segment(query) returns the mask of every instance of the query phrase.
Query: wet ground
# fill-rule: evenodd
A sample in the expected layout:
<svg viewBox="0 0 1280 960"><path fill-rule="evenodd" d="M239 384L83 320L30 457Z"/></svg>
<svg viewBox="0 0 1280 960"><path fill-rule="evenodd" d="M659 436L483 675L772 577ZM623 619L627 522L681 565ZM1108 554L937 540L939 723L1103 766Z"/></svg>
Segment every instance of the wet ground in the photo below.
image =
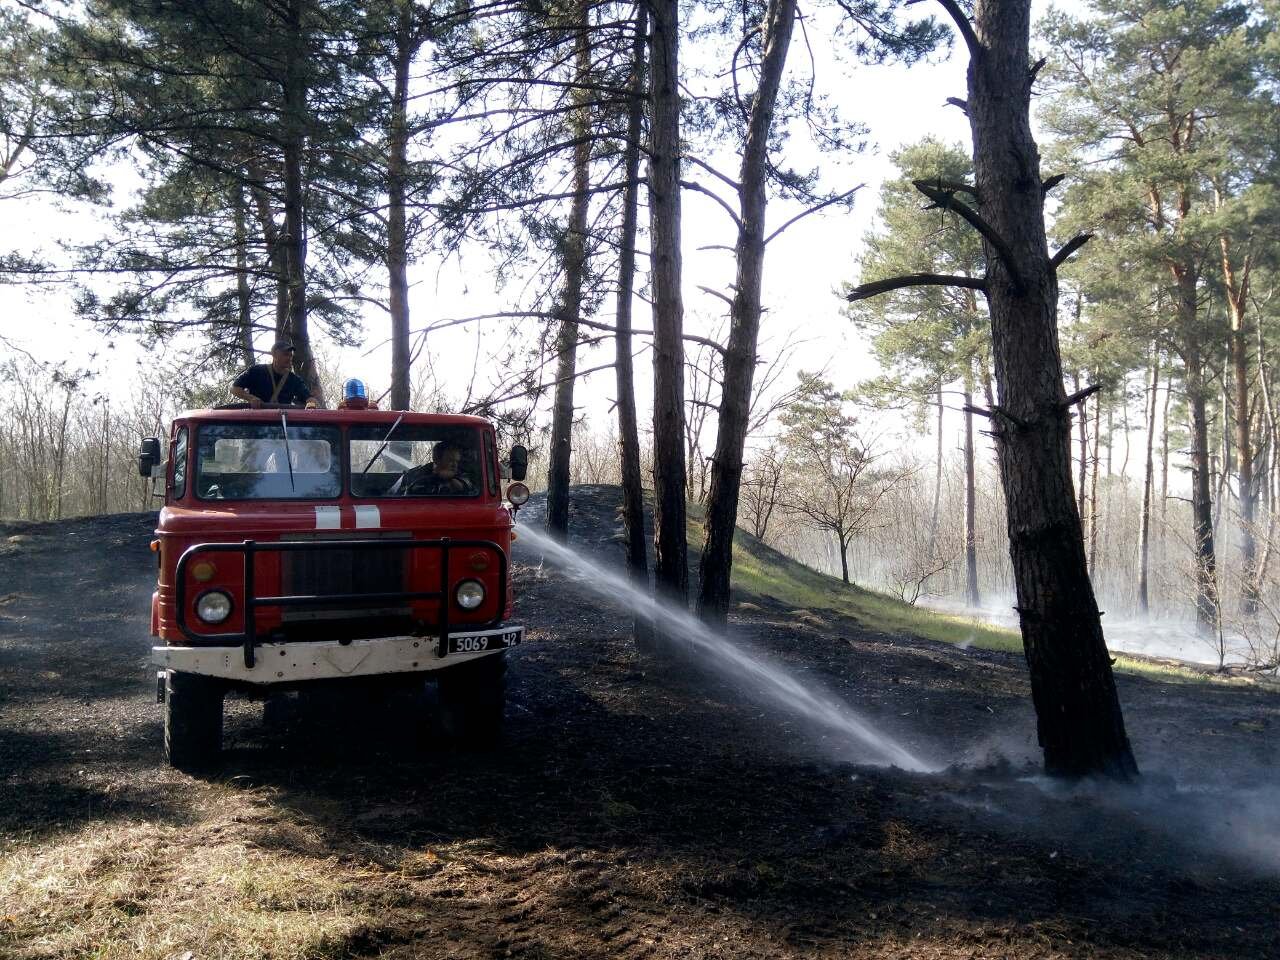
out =
<svg viewBox="0 0 1280 960"><path fill-rule="evenodd" d="M738 597L732 635L809 685L819 685L943 773L915 774L869 765L870 753L677 657L657 664L636 656L627 614L519 545L515 565L519 614L530 640L511 654L506 743L495 753L460 753L434 736L420 700L335 705L325 714L292 713L285 728L266 728L256 703L230 704L223 766L201 779L165 769L146 631L154 558L146 549L155 517L139 514L0 528L0 956L85 956L60 928L79 910L80 887L38 882L65 869L54 860L102 835L139 844L162 833L167 857L193 855L218 839L286 858L290 868L343 877L346 898L325 909L359 916L304 951L211 937L196 956L573 957L1280 957L1279 696L1256 684L1122 674L1118 685L1144 779L1137 787L1053 785L1041 779L1022 658L877 633L819 610L795 611L766 596ZM115 945L102 956L169 955L163 930L192 898L169 868L154 867L152 896L112 906L92 935ZM587 487L574 493L574 545L602 564L620 562L615 490Z"/></svg>

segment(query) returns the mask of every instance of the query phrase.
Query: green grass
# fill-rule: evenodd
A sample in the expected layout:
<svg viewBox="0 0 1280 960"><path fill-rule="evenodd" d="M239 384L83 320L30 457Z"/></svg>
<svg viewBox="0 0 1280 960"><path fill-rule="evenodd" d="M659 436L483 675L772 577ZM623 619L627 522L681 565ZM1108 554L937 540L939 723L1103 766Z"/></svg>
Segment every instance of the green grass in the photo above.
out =
<svg viewBox="0 0 1280 960"><path fill-rule="evenodd" d="M753 597L770 597L796 610L821 615L823 611L854 619L867 628L885 633L912 635L948 643L1014 653L1022 653L1022 638L1016 629L989 625L976 618L935 612L907 604L892 596L853 585L845 585L840 579L819 572L781 554L739 529L735 538L733 566L733 585L737 599L750 603ZM1238 677L1226 677L1201 668L1121 655L1115 658L1115 671L1176 683L1215 681L1245 683L1252 682ZM689 538L691 545L702 543L701 517L695 518L690 511Z"/></svg>
<svg viewBox="0 0 1280 960"><path fill-rule="evenodd" d="M1015 631L982 623L974 618L938 613L909 605L891 596L844 583L792 560L739 531L734 550L733 584L740 599L750 602L752 596L771 597L793 608L819 614L823 611L854 619L870 629L887 633L914 635L949 643L1013 652L1021 651L1021 639Z"/></svg>

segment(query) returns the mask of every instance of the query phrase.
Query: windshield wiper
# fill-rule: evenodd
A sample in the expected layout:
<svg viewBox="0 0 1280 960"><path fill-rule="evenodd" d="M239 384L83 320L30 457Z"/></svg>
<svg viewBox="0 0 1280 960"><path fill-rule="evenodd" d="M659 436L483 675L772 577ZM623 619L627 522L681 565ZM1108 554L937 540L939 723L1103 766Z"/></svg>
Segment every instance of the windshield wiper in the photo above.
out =
<svg viewBox="0 0 1280 960"><path fill-rule="evenodd" d="M291 491L296 493L296 486L294 480L294 474L292 466L291 456L287 434L287 421L285 411L282 409L280 413L281 420L284 449L291 485Z"/></svg>
<svg viewBox="0 0 1280 960"><path fill-rule="evenodd" d="M361 475L367 473L373 464L385 449L389 442L391 437L403 419L405 413L403 412L397 418L383 439L380 445L373 455L361 471Z"/></svg>

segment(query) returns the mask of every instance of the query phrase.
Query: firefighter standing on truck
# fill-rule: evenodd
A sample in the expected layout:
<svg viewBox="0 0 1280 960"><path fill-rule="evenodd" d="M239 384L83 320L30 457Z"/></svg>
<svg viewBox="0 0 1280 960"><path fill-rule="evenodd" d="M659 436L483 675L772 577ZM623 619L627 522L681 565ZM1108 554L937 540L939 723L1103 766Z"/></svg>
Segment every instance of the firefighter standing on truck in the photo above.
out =
<svg viewBox="0 0 1280 960"><path fill-rule="evenodd" d="M290 339L281 337L274 341L271 352L271 363L252 366L236 379L230 390L232 395L246 402L253 408L259 408L265 403L284 405L304 404L308 408L315 408L317 404L301 377L291 371L295 348Z"/></svg>

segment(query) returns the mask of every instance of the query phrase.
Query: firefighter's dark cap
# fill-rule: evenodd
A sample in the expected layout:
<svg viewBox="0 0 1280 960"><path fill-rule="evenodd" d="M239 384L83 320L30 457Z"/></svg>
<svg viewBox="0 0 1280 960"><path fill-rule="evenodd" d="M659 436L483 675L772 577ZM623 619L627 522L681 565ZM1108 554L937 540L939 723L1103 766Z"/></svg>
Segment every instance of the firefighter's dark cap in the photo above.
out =
<svg viewBox="0 0 1280 960"><path fill-rule="evenodd" d="M295 347L291 339L287 337L279 337L274 342L271 348L273 352L280 351L294 351Z"/></svg>

